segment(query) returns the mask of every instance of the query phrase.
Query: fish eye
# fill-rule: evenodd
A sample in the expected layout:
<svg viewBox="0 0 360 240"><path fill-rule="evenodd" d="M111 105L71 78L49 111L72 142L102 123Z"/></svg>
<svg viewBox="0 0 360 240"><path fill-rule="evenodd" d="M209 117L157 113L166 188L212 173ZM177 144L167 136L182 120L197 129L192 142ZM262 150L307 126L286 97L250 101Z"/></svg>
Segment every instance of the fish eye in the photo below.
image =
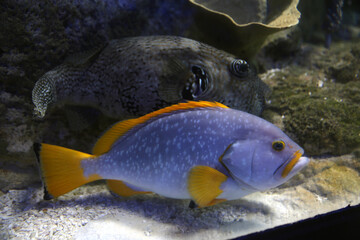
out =
<svg viewBox="0 0 360 240"><path fill-rule="evenodd" d="M244 60L240 59L236 59L234 60L233 60L230 66L230 71L235 75L239 77L246 77L248 75L249 71L250 68L248 63Z"/></svg>
<svg viewBox="0 0 360 240"><path fill-rule="evenodd" d="M272 144L272 148L276 151L281 151L285 148L285 144L284 141L280 140L278 141L274 141Z"/></svg>
<svg viewBox="0 0 360 240"><path fill-rule="evenodd" d="M200 67L196 66L192 66L191 70L192 70L193 75L187 83L186 83L182 93L183 98L188 100L192 100L196 98L201 95L201 94L207 90L209 81L208 78L207 73Z"/></svg>

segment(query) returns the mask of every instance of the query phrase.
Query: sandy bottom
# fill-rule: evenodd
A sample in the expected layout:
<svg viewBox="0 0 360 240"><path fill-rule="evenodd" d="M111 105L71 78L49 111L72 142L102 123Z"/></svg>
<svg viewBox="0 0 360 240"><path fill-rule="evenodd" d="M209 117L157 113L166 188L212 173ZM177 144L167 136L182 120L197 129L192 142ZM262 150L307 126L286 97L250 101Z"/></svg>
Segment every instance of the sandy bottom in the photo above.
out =
<svg viewBox="0 0 360 240"><path fill-rule="evenodd" d="M304 174L292 180L285 186L261 193L255 193L238 200L224 203L211 207L199 209L192 209L188 208L189 201L164 198L154 194L136 196L128 198L113 196L102 182L84 186L55 200L47 201L42 200L43 192L41 186L20 190L11 190L0 196L0 239L150 239L226 239L244 235L313 216L350 205L360 204L360 194L354 190L358 186L345 186L349 184L360 183L360 177L358 173L344 166L337 167L335 163L336 159L321 161L314 159ZM344 177L343 172L347 173L346 182L341 182ZM330 188L323 184L323 180L329 184ZM314 174L307 178L307 174ZM335 189L335 182L339 186ZM335 178L329 178L328 174Z"/></svg>

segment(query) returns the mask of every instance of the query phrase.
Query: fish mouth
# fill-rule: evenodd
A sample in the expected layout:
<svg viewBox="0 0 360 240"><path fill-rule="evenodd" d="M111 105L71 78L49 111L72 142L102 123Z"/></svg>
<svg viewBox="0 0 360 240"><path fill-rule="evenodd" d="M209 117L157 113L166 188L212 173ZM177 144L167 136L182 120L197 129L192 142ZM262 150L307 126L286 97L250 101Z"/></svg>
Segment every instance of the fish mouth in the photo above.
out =
<svg viewBox="0 0 360 240"><path fill-rule="evenodd" d="M289 177L290 172L293 172L293 170L296 170L296 172L300 170L305 166L306 166L309 161L310 160L306 157L302 157L304 151L301 149L297 151L286 161L275 170L274 175L281 171L281 178L285 179L288 175Z"/></svg>
<svg viewBox="0 0 360 240"><path fill-rule="evenodd" d="M193 75L193 76L189 78L184 87L182 91L182 97L185 99L189 100L193 100L198 98L204 95L208 90L210 83L209 79L209 75L206 70L206 69L200 66L195 65L191 67Z"/></svg>

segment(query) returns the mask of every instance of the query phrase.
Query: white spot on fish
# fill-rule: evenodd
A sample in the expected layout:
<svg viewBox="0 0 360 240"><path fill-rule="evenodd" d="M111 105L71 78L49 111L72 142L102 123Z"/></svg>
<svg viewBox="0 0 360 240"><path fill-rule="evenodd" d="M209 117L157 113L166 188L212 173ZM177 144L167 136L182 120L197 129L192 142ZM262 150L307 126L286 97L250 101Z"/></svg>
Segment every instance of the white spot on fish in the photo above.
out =
<svg viewBox="0 0 360 240"><path fill-rule="evenodd" d="M194 151L195 149L195 145L192 145L191 150Z"/></svg>

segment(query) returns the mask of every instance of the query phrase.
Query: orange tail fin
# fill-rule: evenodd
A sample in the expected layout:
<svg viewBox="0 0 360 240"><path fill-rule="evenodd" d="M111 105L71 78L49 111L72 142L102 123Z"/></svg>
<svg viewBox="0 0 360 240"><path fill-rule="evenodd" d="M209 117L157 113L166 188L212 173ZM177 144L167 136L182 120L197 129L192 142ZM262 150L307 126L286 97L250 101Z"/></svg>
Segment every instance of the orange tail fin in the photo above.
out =
<svg viewBox="0 0 360 240"><path fill-rule="evenodd" d="M83 176L83 170L81 166L81 160L88 158L95 157L92 155L73 150L58 146L47 144L34 143L34 149L39 161L44 183L45 183L45 199L52 199L48 194L49 194L53 197L58 197L85 184L102 178L95 173L87 178Z"/></svg>

